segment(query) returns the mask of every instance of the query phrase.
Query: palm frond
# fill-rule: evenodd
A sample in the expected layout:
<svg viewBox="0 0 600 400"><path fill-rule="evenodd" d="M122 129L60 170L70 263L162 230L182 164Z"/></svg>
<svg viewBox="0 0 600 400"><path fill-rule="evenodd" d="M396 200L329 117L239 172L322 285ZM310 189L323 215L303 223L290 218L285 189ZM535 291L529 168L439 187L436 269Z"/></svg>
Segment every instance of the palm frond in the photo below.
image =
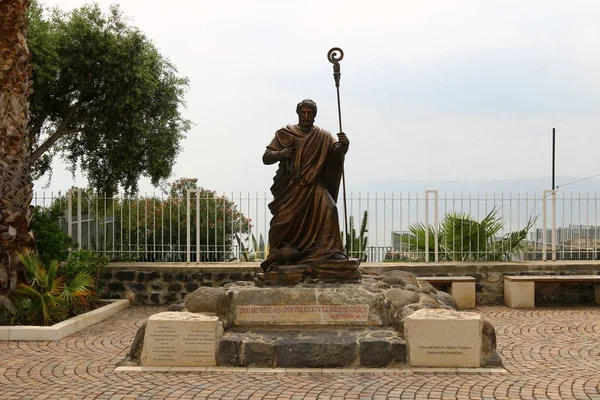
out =
<svg viewBox="0 0 600 400"><path fill-rule="evenodd" d="M66 285L64 289L60 294L60 298L64 300L68 303L76 300L77 299L81 300L93 293L90 289L94 286L94 278L89 275L86 271L81 271L77 276Z"/></svg>

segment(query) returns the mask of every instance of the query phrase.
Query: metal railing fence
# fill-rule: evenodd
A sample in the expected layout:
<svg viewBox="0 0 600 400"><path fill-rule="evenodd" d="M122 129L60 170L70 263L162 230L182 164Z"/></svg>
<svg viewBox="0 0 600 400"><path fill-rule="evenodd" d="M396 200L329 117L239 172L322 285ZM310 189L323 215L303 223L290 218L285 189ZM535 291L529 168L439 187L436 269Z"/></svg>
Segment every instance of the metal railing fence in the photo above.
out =
<svg viewBox="0 0 600 400"><path fill-rule="evenodd" d="M595 260L600 258L600 228L598 218L598 194L548 191L537 193L440 193L436 190L428 190L423 193L380 194L376 193L349 193L347 203L350 222L348 232L342 234L350 255L368 262L452 261L579 260ZM254 261L265 258L268 253L268 234L270 215L267 204L273 199L268 194L232 193L222 195L203 189L193 189L178 197L156 196L112 197L74 188L65 194L36 193L33 204L42 209L59 208L62 216L58 219L62 229L78 242L78 247L106 254L110 260L192 262ZM343 213L341 201L338 205L340 228L344 230Z"/></svg>

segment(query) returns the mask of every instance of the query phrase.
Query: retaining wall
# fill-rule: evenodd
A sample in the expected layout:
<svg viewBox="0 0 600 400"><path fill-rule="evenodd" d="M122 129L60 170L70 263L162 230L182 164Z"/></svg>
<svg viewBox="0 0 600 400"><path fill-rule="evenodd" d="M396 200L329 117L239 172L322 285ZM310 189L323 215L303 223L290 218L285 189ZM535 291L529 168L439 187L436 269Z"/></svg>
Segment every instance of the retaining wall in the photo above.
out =
<svg viewBox="0 0 600 400"><path fill-rule="evenodd" d="M262 271L257 263L129 263L115 262L108 265L102 276L103 284L99 294L105 298L127 298L139 304L157 305L180 302L189 293L201 286L219 287L231 282L242 281L252 281L256 273ZM364 263L360 268L365 274L371 271L384 273L395 270L407 271L419 276L471 276L476 278L476 305L487 305L504 304L503 285L505 275L600 275L600 261L542 261L510 263L504 262L458 263ZM594 295L594 284L575 284L537 283L536 288L536 304L569 303L593 303Z"/></svg>

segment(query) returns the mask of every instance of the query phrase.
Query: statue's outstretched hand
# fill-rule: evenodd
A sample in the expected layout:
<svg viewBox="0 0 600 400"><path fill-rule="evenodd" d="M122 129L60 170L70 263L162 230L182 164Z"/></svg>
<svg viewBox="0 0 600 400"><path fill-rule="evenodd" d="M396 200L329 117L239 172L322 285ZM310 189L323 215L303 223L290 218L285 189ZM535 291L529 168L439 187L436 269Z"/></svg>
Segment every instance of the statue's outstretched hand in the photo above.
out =
<svg viewBox="0 0 600 400"><path fill-rule="evenodd" d="M278 152L278 156L280 161L282 160L291 158L293 154L293 149L291 148L284 148Z"/></svg>

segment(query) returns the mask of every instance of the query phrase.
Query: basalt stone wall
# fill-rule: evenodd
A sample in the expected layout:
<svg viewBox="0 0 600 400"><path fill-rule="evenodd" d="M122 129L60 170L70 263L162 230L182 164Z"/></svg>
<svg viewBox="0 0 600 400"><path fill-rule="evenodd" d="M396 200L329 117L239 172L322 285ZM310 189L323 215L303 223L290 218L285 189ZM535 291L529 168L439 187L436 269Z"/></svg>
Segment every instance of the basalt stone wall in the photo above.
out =
<svg viewBox="0 0 600 400"><path fill-rule="evenodd" d="M101 297L114 299L127 298L138 304L155 305L177 303L182 301L186 295L203 286L219 287L229 283L240 281L252 281L256 273L260 271L258 264L254 265L232 263L228 264L215 264L211 263L201 264L166 263L110 263L101 276L103 284L100 293Z"/></svg>
<svg viewBox="0 0 600 400"><path fill-rule="evenodd" d="M103 284L100 294L102 298L128 298L138 304L156 305L181 302L185 296L201 286L219 287L236 281L252 281L256 273L262 271L257 263L206 263L196 264L174 263L110 263L101 277ZM573 262L548 262L494 263L366 263L361 266L361 270L367 274L372 271L384 274L389 271L400 270L411 272L418 276L471 276L476 278L476 305L504 305L503 286L505 275L600 275L600 261ZM536 283L536 304L569 303L592 303L594 298L594 285L583 283L564 284ZM447 289L440 286L441 291Z"/></svg>
<svg viewBox="0 0 600 400"><path fill-rule="evenodd" d="M388 263L369 264L369 268L382 273L393 270L402 270L414 273L418 276L473 276L476 280L476 305L499 305L504 304L504 276L549 275L600 275L600 262L596 261L573 262L575 261L559 262L546 261L548 262L529 262L511 263L505 262L467 263L419 263L385 265ZM535 299L536 305L545 304L573 303L594 303L594 283L535 283ZM438 289L446 290L443 286Z"/></svg>

